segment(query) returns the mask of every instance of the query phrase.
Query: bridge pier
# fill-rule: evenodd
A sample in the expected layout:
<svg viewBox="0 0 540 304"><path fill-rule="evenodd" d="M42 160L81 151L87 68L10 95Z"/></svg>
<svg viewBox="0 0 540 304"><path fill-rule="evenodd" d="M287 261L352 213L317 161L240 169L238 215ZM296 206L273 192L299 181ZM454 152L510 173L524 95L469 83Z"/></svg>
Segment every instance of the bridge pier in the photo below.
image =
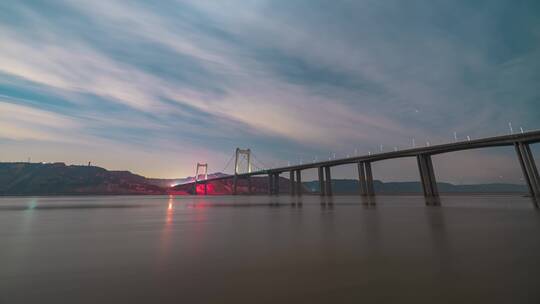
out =
<svg viewBox="0 0 540 304"><path fill-rule="evenodd" d="M236 195L237 193L237 186L238 178L236 174L235 174L233 178L233 195Z"/></svg>
<svg viewBox="0 0 540 304"><path fill-rule="evenodd" d="M373 196L375 195L374 186L373 176L372 171L371 162L366 162L365 165L366 174L366 178L367 186L368 196Z"/></svg>
<svg viewBox="0 0 540 304"><path fill-rule="evenodd" d="M289 173L289 177L290 183L289 187L290 195L294 196L296 191L295 178L295 172L291 170Z"/></svg>
<svg viewBox="0 0 540 304"><path fill-rule="evenodd" d="M517 152L521 168L531 196L536 198L540 198L540 178L536 164L532 152L531 152L529 144L521 142L515 143L516 152Z"/></svg>
<svg viewBox="0 0 540 304"><path fill-rule="evenodd" d="M324 166L325 176L325 195L327 196L331 196L333 195L332 188L331 169L331 167L330 166L326 166L325 168Z"/></svg>
<svg viewBox="0 0 540 304"><path fill-rule="evenodd" d="M320 196L325 196L325 190L324 173L324 168L322 167L318 167L318 173Z"/></svg>
<svg viewBox="0 0 540 304"><path fill-rule="evenodd" d="M252 189L251 176L248 176L247 179L248 187L247 185L248 189L248 194L252 194Z"/></svg>
<svg viewBox="0 0 540 304"><path fill-rule="evenodd" d="M205 181L194 181L193 186L193 195L198 195L197 190L197 186L198 184L202 184L204 186L203 191L204 191L204 195L207 195L207 182Z"/></svg>
<svg viewBox="0 0 540 304"><path fill-rule="evenodd" d="M270 195L279 194L279 173L269 173L268 178L268 194Z"/></svg>
<svg viewBox="0 0 540 304"><path fill-rule="evenodd" d="M367 196L367 186L366 179L364 162L358 162L357 166L358 166L359 187L361 197L362 196Z"/></svg>
<svg viewBox="0 0 540 304"><path fill-rule="evenodd" d="M301 174L301 170L296 170L296 194L300 196L302 195L302 188L303 190L302 183Z"/></svg>
<svg viewBox="0 0 540 304"><path fill-rule="evenodd" d="M430 154L417 154L417 159L420 175L424 196L427 198L435 198L439 196L437 185L432 162Z"/></svg>
<svg viewBox="0 0 540 304"><path fill-rule="evenodd" d="M273 175L274 174L270 173L268 175L268 195L272 195L273 191Z"/></svg>
<svg viewBox="0 0 540 304"><path fill-rule="evenodd" d="M274 194L279 195L280 191L280 185L279 183L280 179L280 175L279 173L275 173L274 176Z"/></svg>
<svg viewBox="0 0 540 304"><path fill-rule="evenodd" d="M375 195L372 171L370 162L359 162L358 165L359 182L360 186L360 192L361 196L373 196Z"/></svg>

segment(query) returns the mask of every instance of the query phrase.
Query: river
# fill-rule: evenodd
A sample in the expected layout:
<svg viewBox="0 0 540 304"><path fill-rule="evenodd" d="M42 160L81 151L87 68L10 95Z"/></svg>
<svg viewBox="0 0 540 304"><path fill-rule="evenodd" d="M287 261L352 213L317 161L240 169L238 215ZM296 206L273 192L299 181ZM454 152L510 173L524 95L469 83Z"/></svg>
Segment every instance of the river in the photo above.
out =
<svg viewBox="0 0 540 304"><path fill-rule="evenodd" d="M516 196L450 196L441 198L441 206L425 206L423 198L415 196L380 196L368 205L355 196L335 196L328 202L316 196L305 196L300 199L284 195L279 197L257 196L190 197L144 196L14 197L0 197L0 303L358 303L540 303L540 214L528 198Z"/></svg>

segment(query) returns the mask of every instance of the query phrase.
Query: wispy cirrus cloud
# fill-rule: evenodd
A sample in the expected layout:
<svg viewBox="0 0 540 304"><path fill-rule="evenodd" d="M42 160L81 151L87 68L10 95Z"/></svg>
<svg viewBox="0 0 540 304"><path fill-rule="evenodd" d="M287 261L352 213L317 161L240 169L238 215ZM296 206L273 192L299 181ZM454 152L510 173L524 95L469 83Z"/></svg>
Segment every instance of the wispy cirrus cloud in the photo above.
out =
<svg viewBox="0 0 540 304"><path fill-rule="evenodd" d="M29 107L2 101L0 96L0 138L4 138L16 140L28 140L51 141L64 142L73 139L68 136L61 134L61 130L77 128L80 127L77 122L58 114Z"/></svg>

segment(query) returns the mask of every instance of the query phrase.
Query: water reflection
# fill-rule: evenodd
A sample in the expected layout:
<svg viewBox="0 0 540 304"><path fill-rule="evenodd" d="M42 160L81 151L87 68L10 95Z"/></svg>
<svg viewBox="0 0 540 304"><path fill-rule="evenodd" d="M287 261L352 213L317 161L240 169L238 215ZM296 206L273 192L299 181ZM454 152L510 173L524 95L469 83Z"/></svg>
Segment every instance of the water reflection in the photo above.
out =
<svg viewBox="0 0 540 304"><path fill-rule="evenodd" d="M167 211L166 223L166 227L169 227L172 221L173 217L174 209L174 204L173 206L174 200L172 196L170 198L169 196Z"/></svg>
<svg viewBox="0 0 540 304"><path fill-rule="evenodd" d="M426 206L441 206L441 202L440 197L425 197L425 200Z"/></svg>
<svg viewBox="0 0 540 304"><path fill-rule="evenodd" d="M302 196L291 196L291 206L295 208L301 208L303 204Z"/></svg>
<svg viewBox="0 0 540 304"><path fill-rule="evenodd" d="M170 255L171 241L172 228L174 217L174 197L170 195L167 202L167 206L165 210L165 218L164 223L161 230L159 241L159 246L157 256L157 271L161 272L165 271Z"/></svg>
<svg viewBox="0 0 540 304"><path fill-rule="evenodd" d="M332 196L320 196L319 199L321 210L323 210L328 211L333 209L334 207L334 197Z"/></svg>
<svg viewBox="0 0 540 304"><path fill-rule="evenodd" d="M427 226L426 228L429 232L431 237L432 251L435 256L439 257L439 261L441 265L446 265L451 267L451 263L452 249L449 242L449 238L447 230L447 226L445 218L445 214L444 210L437 208L433 209L425 209L424 213L426 217L427 221Z"/></svg>
<svg viewBox="0 0 540 304"><path fill-rule="evenodd" d="M271 207L279 207L280 205L280 198L282 197L273 195L271 196L269 196L269 201L268 205Z"/></svg>
<svg viewBox="0 0 540 304"><path fill-rule="evenodd" d="M381 218L381 215L375 208L376 205L367 204L364 208L365 212L360 213L359 224L360 229L363 233L363 237L366 241L365 250L368 256L379 256L382 250L382 245L380 245L384 242L384 238L381 232L381 225L384 225Z"/></svg>
<svg viewBox="0 0 540 304"><path fill-rule="evenodd" d="M456 303L463 298L474 299L481 303L539 303L540 270L537 266L540 243L535 237L540 229L540 213L531 210L530 199L523 197L445 197L443 208L426 207L423 197L378 196L376 201L367 201L357 196L337 196L330 198L305 195L300 198L256 196L220 197L132 197L128 199L113 197L76 198L73 202L66 198L11 198L0 203L21 207L20 211L0 210L0 303L79 303L82 298L91 302L142 303L147 302L226 303L292 302L296 303L337 302L345 298L353 302L399 303L405 294L417 303ZM39 209L44 205L70 205L145 205L149 208L74 209Z"/></svg>
<svg viewBox="0 0 540 304"><path fill-rule="evenodd" d="M339 262L339 252L338 245L339 241L338 239L340 232L336 226L339 224L336 219L337 215L333 210L334 208L333 197L322 197L321 201L320 224L318 227L320 235L319 249L325 262L331 265L334 265Z"/></svg>
<svg viewBox="0 0 540 304"><path fill-rule="evenodd" d="M36 208L38 204L38 202L37 198L32 198L29 203L28 206L28 210L32 210Z"/></svg>
<svg viewBox="0 0 540 304"><path fill-rule="evenodd" d="M196 203L188 205L187 213L184 213L184 220L190 223L189 229L182 232L185 237L185 241L184 247L189 257L194 258L199 257L205 246L205 232L209 225L211 225L208 220L208 210L212 205L212 199L209 197L200 197L196 199ZM233 198L233 206L236 199L237 198Z"/></svg>
<svg viewBox="0 0 540 304"><path fill-rule="evenodd" d="M539 209L540 207L539 203L540 203L538 199L537 198L532 196L531 199L532 203L534 208Z"/></svg>
<svg viewBox="0 0 540 304"><path fill-rule="evenodd" d="M39 204L39 199L34 197L24 201L19 207L20 212L12 213L9 217L4 219L0 218L0 225L8 221L14 223L6 229L1 226L0 233L0 269L6 273L16 273L23 270L25 266L24 258L32 254L32 245L24 240L30 239L33 233L35 233L34 227L36 224L36 208ZM8 235L8 233L15 236L2 241L1 236L4 235ZM1 267L1 260L6 260L10 263L5 267ZM0 303L2 303L1 292L0 294ZM0 276L0 282L2 281Z"/></svg>
<svg viewBox="0 0 540 304"><path fill-rule="evenodd" d="M375 207L377 202L376 200L376 196L360 196L361 203L365 206L369 208L372 207L374 208Z"/></svg>

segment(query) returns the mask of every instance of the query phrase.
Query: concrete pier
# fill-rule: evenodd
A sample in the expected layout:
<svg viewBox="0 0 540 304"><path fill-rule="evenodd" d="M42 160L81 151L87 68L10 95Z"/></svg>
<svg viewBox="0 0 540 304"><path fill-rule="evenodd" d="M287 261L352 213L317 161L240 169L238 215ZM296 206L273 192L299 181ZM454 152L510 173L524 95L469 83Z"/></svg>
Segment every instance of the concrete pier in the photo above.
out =
<svg viewBox="0 0 540 304"><path fill-rule="evenodd" d="M530 149L529 144L525 144L520 142L515 144L516 152L517 152L520 165L531 196L533 197L540 198L540 178L536 164L534 158Z"/></svg>
<svg viewBox="0 0 540 304"><path fill-rule="evenodd" d="M432 161L430 155L426 154L418 154L417 159L419 170L424 196L428 198L434 197L438 197L439 195L435 176Z"/></svg>
<svg viewBox="0 0 540 304"><path fill-rule="evenodd" d="M360 188L360 194L363 196L373 196L375 195L373 179L372 171L370 162L359 162L358 165L359 182Z"/></svg>
<svg viewBox="0 0 540 304"><path fill-rule="evenodd" d="M238 176L236 175L234 175L233 180L233 195L236 195L237 193L237 188Z"/></svg>
<svg viewBox="0 0 540 304"><path fill-rule="evenodd" d="M360 195L365 196L374 196L375 194L375 188L373 184L373 174L371 171L371 163L369 162L359 162L358 165L358 181L360 185Z"/></svg>
<svg viewBox="0 0 540 304"><path fill-rule="evenodd" d="M357 165L358 169L359 187L360 195L363 196L367 196L367 187L365 169L364 162L359 162Z"/></svg>
<svg viewBox="0 0 540 304"><path fill-rule="evenodd" d="M319 182L320 194L321 196L325 196L325 185L324 172L324 168L322 167L318 167L318 176Z"/></svg>
<svg viewBox="0 0 540 304"><path fill-rule="evenodd" d="M289 174L290 185L289 186L290 189L289 190L291 195L294 196L296 193L295 175L295 171L290 171Z"/></svg>
<svg viewBox="0 0 540 304"><path fill-rule="evenodd" d="M365 162L364 166L365 166L366 173L366 177L367 191L368 196L374 196L375 194L373 178L371 163L372 162Z"/></svg>
<svg viewBox="0 0 540 304"><path fill-rule="evenodd" d="M331 168L330 166L326 166L325 168L324 166L325 176L325 195L327 196L331 196L333 195L332 186L331 172Z"/></svg>
<svg viewBox="0 0 540 304"><path fill-rule="evenodd" d="M279 184L280 175L279 173L275 173L274 176L274 193L275 195L279 195L280 191L280 182Z"/></svg>
<svg viewBox="0 0 540 304"><path fill-rule="evenodd" d="M302 185L301 170L296 170L296 194L298 195L302 195L302 189L303 189Z"/></svg>
<svg viewBox="0 0 540 304"><path fill-rule="evenodd" d="M274 179L273 178L273 173L269 173L271 174L268 174L268 195L272 195L273 193L273 186L274 188L273 183Z"/></svg>

